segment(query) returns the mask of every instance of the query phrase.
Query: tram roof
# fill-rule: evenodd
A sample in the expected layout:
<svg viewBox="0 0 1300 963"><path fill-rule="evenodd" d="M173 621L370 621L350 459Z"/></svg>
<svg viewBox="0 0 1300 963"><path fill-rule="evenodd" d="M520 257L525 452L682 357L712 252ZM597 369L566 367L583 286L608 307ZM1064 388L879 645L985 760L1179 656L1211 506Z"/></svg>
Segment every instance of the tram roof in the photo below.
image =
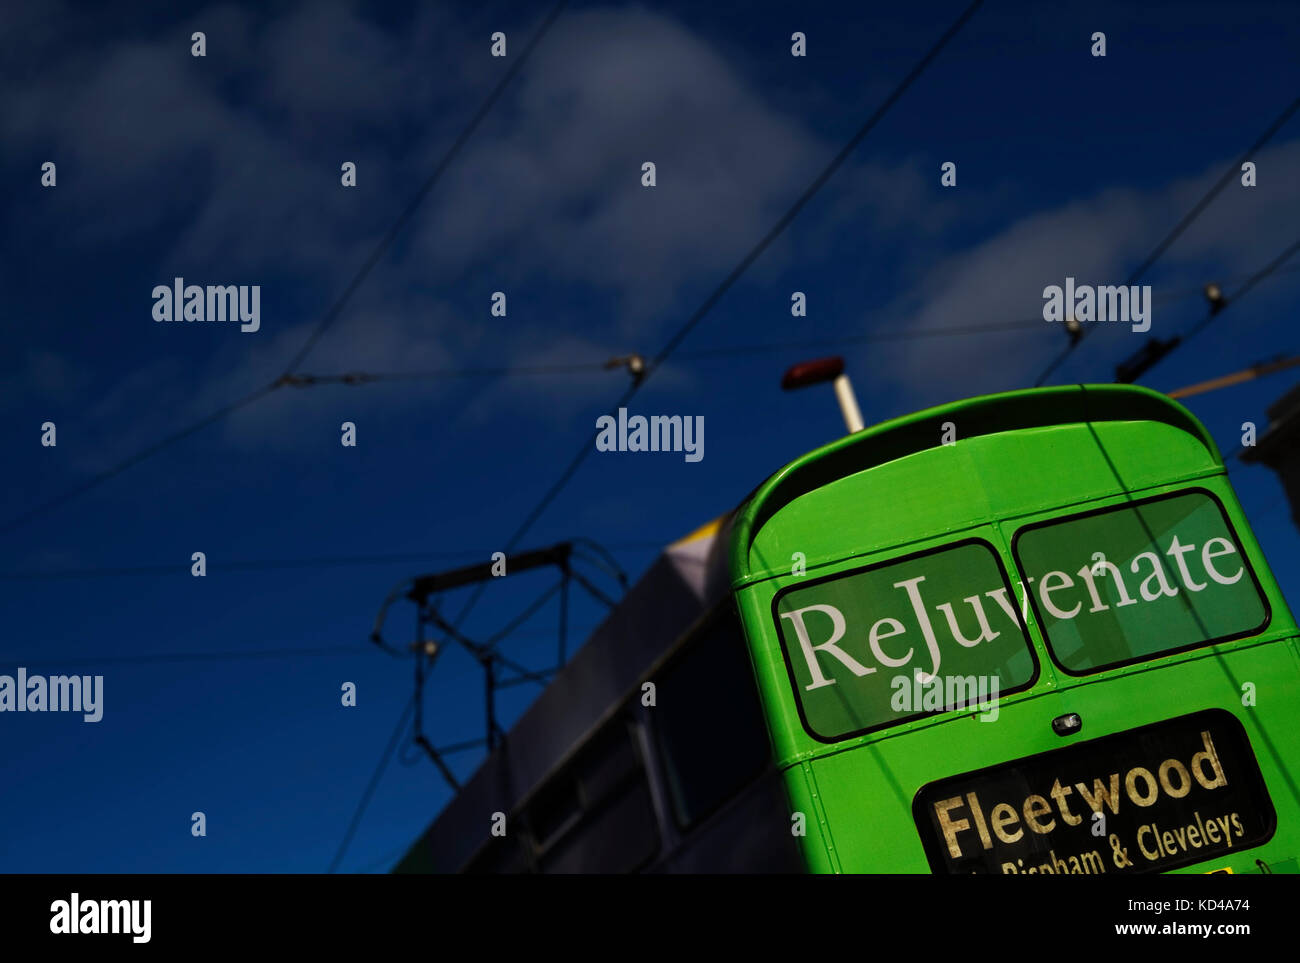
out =
<svg viewBox="0 0 1300 963"><path fill-rule="evenodd" d="M1115 421L1151 421L1167 424L1198 439L1214 465L1223 466L1222 456L1208 431L1184 406L1166 395L1141 386L1122 384L1080 384L1010 391L947 403L883 422L833 441L796 459L765 481L736 512L730 548L732 572L745 574L749 569L749 551L760 530L778 511L802 495L848 476L927 449L940 447L943 423L959 417L964 438L1016 430L1058 425Z"/></svg>

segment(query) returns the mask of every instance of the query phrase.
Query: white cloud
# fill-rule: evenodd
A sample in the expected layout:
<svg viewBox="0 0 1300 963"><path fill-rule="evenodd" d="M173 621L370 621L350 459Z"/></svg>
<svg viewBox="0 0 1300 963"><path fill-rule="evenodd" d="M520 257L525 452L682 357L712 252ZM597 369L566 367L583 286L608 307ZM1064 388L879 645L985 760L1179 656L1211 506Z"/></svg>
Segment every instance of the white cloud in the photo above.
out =
<svg viewBox="0 0 1300 963"><path fill-rule="evenodd" d="M1227 158L1206 166L1202 172L1149 190L1113 187L1054 209L1025 216L975 247L952 253L923 274L915 285L898 298L886 314L910 329L1041 318L1043 288L1072 276L1080 283L1121 284L1228 167ZM1152 284L1156 301L1151 332L1137 335L1123 326L1104 327L1085 341L1098 373L1093 380L1107 380L1113 355L1135 352L1149 336L1168 337L1181 331L1198 315L1159 299L1162 292L1195 287L1210 279L1246 275L1263 266L1295 239L1295 212L1300 205L1300 180L1287 174L1300 168L1300 141L1267 149L1258 159L1260 170L1269 172L1268 184L1250 190L1231 183L1139 283ZM879 372L908 409L965 395L1030 386L1039 372L1067 343L1061 327L1043 322L1043 330L907 342L890 356L897 360Z"/></svg>
<svg viewBox="0 0 1300 963"><path fill-rule="evenodd" d="M499 261L515 280L563 280L619 292L619 312L609 323L622 332L642 331L675 300L683 283L720 278L771 225L828 155L800 122L775 113L712 48L669 18L639 9L582 11L566 16L538 51L507 111L508 118L487 126L453 174L423 224L415 250L445 272L486 260ZM641 165L648 160L656 164L658 187L641 187Z"/></svg>
<svg viewBox="0 0 1300 963"><path fill-rule="evenodd" d="M631 8L568 12L418 213L409 231L310 355L304 370L320 372L525 364L657 349L668 326L681 323L680 302L716 282L765 231L830 153L797 120L771 111L730 64L686 28L657 13ZM92 412L106 418L149 409L119 442L151 439L274 378L316 321L265 317L274 303L289 307L287 281L306 280L316 289L293 302L324 311L434 165L504 67L476 48L428 70L448 13L423 11L408 33L389 33L363 20L356 6L304 4L263 25L233 6L212 7L168 29L103 50L50 48L50 63L19 91L2 133L26 143L47 142L58 156L92 175L59 196L76 207L79 241L92 247L143 234L187 213L157 267L160 281L178 273L194 281L263 284L264 333L213 340L213 356L200 367L159 354L107 385ZM468 418L482 418L516 403L526 416L561 420L610 393L595 381L518 378ZM456 316L439 292L485 264L518 307L504 323ZM610 305L608 319L571 331L553 311L523 311L530 285L571 285L576 299ZM271 445L289 413L303 410L293 399L276 397L230 419L228 438ZM393 159L374 143L376 131L412 122L426 134L414 157ZM460 384L383 389L390 400L437 404ZM336 186L343 152L361 166L356 195ZM187 39L192 28L208 33L208 58L190 58ZM659 187L640 187L642 161L658 164ZM349 388L313 389L313 399L331 407ZM513 51L520 51L528 32L512 29ZM183 399L159 409L158 397Z"/></svg>

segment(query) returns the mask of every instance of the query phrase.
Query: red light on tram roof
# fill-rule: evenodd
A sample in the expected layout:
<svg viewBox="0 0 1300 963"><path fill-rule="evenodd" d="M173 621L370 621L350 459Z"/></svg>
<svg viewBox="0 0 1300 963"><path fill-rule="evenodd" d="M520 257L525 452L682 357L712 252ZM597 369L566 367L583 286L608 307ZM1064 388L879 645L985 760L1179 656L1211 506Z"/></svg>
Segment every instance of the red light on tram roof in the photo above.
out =
<svg viewBox="0 0 1300 963"><path fill-rule="evenodd" d="M789 368L782 379L782 388L787 391L837 379L844 371L844 360L840 357L829 357L799 363Z"/></svg>

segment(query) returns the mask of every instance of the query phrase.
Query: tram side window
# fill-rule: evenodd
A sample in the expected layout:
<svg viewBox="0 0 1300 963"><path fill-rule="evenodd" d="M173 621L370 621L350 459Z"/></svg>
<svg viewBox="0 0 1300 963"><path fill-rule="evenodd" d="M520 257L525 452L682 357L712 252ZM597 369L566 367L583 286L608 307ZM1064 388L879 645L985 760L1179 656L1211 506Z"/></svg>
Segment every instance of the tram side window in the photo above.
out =
<svg viewBox="0 0 1300 963"><path fill-rule="evenodd" d="M542 871L548 873L588 873L611 874L632 872L644 866L659 850L658 830L648 786L642 773L641 778L585 815L582 823L548 852L542 863Z"/></svg>
<svg viewBox="0 0 1300 963"><path fill-rule="evenodd" d="M711 814L761 774L771 757L771 749L759 704L753 672L734 611L729 608L696 639L688 643L684 652L656 676L656 704L651 714L672 797L676 820L681 828L689 829Z"/></svg>
<svg viewBox="0 0 1300 963"><path fill-rule="evenodd" d="M626 715L621 713L604 725L564 768L553 775L524 812L537 844L542 873L621 873L639 870L659 852L660 840L646 774L634 746Z"/></svg>

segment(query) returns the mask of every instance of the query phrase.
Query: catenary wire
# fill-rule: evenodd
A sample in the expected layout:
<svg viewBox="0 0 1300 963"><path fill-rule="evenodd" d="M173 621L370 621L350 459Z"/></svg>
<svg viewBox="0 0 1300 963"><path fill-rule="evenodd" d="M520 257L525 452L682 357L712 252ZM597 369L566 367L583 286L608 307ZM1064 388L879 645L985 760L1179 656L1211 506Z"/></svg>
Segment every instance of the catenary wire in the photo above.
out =
<svg viewBox="0 0 1300 963"><path fill-rule="evenodd" d="M1200 215L1220 192L1240 174L1242 164L1266 145L1300 107L1300 97L1296 97L1274 120L1258 139L1239 157L1229 167L1210 189L1175 226L1172 230L1147 256L1124 283L1125 287L1132 285L1145 274ZM1035 381L1035 386L1041 386L1087 336L1091 329L1083 328L1078 338L1074 339L1052 360Z"/></svg>
<svg viewBox="0 0 1300 963"><path fill-rule="evenodd" d="M960 31L982 5L982 0L976 0L965 8L842 148L803 191L792 205L751 249L676 331L648 366L643 375L632 382L611 410L621 408L656 371L749 268L767 249L838 170L862 141L937 57L942 50ZM566 486L588 456L593 447L589 440L583 445L558 478L524 519L507 543L507 551L513 548ZM484 586L480 582L457 618L458 623L468 615L481 596Z"/></svg>

